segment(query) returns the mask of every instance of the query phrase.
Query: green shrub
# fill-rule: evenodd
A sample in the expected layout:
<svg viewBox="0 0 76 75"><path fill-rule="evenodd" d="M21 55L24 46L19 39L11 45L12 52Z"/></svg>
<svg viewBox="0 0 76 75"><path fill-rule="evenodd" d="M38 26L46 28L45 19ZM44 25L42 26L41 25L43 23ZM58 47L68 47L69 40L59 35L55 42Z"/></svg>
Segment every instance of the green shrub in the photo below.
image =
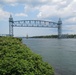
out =
<svg viewBox="0 0 76 75"><path fill-rule="evenodd" d="M28 48L27 47L27 46L21 43L21 39L10 37L0 37L0 75L54 75L54 72L52 67L48 64L44 62L43 61L41 57L41 56L38 55L34 53Z"/></svg>

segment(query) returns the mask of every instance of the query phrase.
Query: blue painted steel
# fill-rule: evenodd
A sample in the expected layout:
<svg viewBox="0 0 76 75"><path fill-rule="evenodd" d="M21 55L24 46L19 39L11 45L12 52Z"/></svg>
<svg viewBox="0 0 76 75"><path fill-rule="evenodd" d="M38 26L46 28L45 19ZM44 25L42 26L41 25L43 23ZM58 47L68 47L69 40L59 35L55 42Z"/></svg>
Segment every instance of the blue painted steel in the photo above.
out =
<svg viewBox="0 0 76 75"><path fill-rule="evenodd" d="M13 27L37 27L50 28L58 28L58 37L61 38L61 26L62 22L60 18L58 22L58 23L50 21L38 20L25 20L13 21L13 19L11 15L10 14L9 23L9 35L12 36L13 36Z"/></svg>

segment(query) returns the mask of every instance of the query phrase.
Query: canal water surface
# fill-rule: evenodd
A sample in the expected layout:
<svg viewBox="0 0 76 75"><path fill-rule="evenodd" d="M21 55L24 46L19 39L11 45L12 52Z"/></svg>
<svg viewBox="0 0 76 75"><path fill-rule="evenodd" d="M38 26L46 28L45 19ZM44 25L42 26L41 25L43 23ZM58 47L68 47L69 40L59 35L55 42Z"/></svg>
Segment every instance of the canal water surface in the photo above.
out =
<svg viewBox="0 0 76 75"><path fill-rule="evenodd" d="M27 39L23 38L23 43L25 44L34 52L41 55L44 61L45 61L52 65L52 66L55 70L56 73L58 73L58 75L76 75L76 39L35 39L31 38Z"/></svg>

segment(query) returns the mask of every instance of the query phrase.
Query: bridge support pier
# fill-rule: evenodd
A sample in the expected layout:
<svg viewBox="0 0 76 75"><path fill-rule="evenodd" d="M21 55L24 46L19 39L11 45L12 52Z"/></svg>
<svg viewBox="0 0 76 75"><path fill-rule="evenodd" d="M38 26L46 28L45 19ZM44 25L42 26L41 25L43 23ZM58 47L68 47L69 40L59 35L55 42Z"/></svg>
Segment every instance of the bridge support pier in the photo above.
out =
<svg viewBox="0 0 76 75"><path fill-rule="evenodd" d="M62 23L62 22L60 18L59 17L58 26L58 38L61 39L62 37L62 25L61 27Z"/></svg>
<svg viewBox="0 0 76 75"><path fill-rule="evenodd" d="M13 20L12 15L10 15L9 22L9 36L13 36Z"/></svg>

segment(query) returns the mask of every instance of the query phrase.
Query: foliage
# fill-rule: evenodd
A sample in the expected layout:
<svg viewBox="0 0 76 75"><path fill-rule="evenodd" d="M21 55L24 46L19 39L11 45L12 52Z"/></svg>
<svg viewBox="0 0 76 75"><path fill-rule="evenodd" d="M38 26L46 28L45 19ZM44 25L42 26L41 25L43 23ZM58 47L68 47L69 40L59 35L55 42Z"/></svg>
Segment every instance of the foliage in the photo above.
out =
<svg viewBox="0 0 76 75"><path fill-rule="evenodd" d="M22 44L21 39L10 37L0 37L0 75L54 75L54 72L52 67L48 64L44 62L43 61L41 57L41 56L38 55L34 53L28 48L27 47L26 45Z"/></svg>
<svg viewBox="0 0 76 75"><path fill-rule="evenodd" d="M30 38L58 38L58 35L48 35L44 36L34 36ZM76 38L76 34L62 34L62 38Z"/></svg>
<svg viewBox="0 0 76 75"><path fill-rule="evenodd" d="M58 38L58 35L48 35L44 36L35 36L31 38Z"/></svg>

